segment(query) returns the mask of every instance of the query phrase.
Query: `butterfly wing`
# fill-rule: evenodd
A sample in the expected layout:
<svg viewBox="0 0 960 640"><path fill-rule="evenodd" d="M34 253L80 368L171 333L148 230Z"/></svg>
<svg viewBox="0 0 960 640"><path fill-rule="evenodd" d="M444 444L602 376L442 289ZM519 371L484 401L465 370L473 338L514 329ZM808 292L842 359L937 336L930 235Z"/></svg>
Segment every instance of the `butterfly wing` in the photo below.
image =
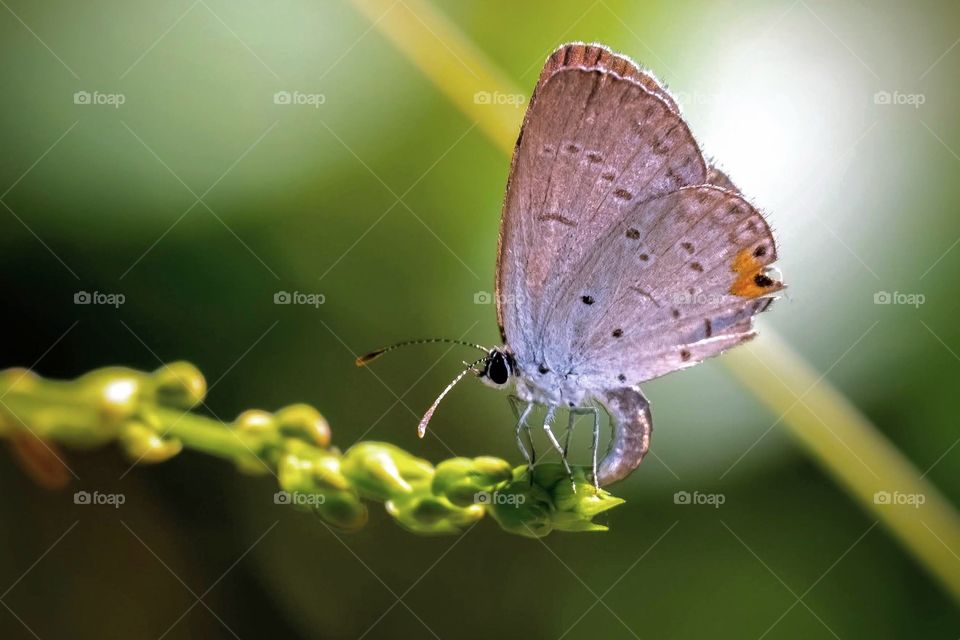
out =
<svg viewBox="0 0 960 640"><path fill-rule="evenodd" d="M595 43L591 44L577 42L563 45L553 52L546 61L531 99L531 103L536 99L538 90L555 71L570 67L594 68L609 72L636 82L665 102L673 113L680 114L679 106L673 97L656 77L649 70L643 69L629 57L612 51L604 45ZM732 191L739 192L727 175L715 167L709 166L705 183L722 187Z"/></svg>
<svg viewBox="0 0 960 640"><path fill-rule="evenodd" d="M715 167L711 166L708 171L706 184L714 185L725 189L735 193L740 193L740 191L731 180L727 174Z"/></svg>
<svg viewBox="0 0 960 640"><path fill-rule="evenodd" d="M637 205L687 186L704 184L708 169L691 133L657 83L622 57L614 57L604 50L594 51L587 45L575 45L552 55L531 99L512 162L501 225L497 275L498 318L505 340L517 351L542 349L545 316L562 286L569 281L593 244ZM624 75L594 63L597 58L623 71Z"/></svg>
<svg viewBox="0 0 960 640"><path fill-rule="evenodd" d="M628 57L612 51L602 44L570 43L560 47L549 56L539 77L532 101L536 98L536 93L556 71L570 67L595 68L636 82L661 99L673 113L679 113L679 109L675 100L651 72L640 68L638 64Z"/></svg>
<svg viewBox="0 0 960 640"><path fill-rule="evenodd" d="M683 188L636 205L593 246L559 296L554 299L545 322L546 332L554 338L547 350L547 359L581 377L581 385L595 389L632 385L697 363L753 337L752 316L765 310L783 285L768 274L768 265L777 259L774 239L761 214L741 196L729 190L710 185Z"/></svg>

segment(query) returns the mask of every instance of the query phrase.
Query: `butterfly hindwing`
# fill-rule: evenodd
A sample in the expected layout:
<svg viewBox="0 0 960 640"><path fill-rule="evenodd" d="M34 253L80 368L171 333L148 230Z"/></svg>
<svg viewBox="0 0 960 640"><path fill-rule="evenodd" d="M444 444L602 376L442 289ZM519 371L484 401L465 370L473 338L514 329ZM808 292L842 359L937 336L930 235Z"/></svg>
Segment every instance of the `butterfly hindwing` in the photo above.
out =
<svg viewBox="0 0 960 640"><path fill-rule="evenodd" d="M605 378L589 384L599 386L628 382L633 384L688 366L752 337L752 316L766 309L782 285L767 274L767 266L777 258L772 234L762 216L741 196L710 184L681 189L635 206L593 246L589 254L579 263L577 272L551 306L544 328L552 342L546 347L549 361L580 375Z"/></svg>

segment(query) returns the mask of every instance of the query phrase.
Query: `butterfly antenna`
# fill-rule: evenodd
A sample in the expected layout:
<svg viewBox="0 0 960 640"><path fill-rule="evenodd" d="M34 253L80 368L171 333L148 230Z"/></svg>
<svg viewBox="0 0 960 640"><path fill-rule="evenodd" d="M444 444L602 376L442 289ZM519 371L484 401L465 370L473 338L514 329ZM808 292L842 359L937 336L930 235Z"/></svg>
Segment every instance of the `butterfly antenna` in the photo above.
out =
<svg viewBox="0 0 960 640"><path fill-rule="evenodd" d="M453 387L469 373L473 371L475 366L489 358L485 356L469 364L466 369L459 374L443 391L425 413L418 426L418 435L421 439L425 436L426 428L439 404L446 395L450 392Z"/></svg>
<svg viewBox="0 0 960 640"><path fill-rule="evenodd" d="M490 350L483 346L455 339L437 338L430 338L405 341L373 351L357 358L355 362L356 366L361 367L366 365L388 352L406 346L435 343L444 343L455 344L474 348L485 353Z"/></svg>

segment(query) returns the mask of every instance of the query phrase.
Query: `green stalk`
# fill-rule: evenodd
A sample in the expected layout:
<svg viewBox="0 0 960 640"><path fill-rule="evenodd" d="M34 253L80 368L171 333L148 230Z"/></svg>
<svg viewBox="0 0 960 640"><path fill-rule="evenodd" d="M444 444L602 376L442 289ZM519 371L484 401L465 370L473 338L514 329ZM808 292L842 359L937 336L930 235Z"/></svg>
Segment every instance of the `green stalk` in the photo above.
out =
<svg viewBox="0 0 960 640"><path fill-rule="evenodd" d="M601 531L607 528L592 522L593 517L624 502L602 490L597 492L579 469L572 484L559 465L539 465L530 477L525 467L513 468L504 460L490 457L448 459L435 466L387 443L361 442L342 453L330 444L330 427L319 411L305 404L292 405L273 412L246 410L229 424L192 412L205 399L206 383L200 372L189 363L177 362L149 373L118 367L96 370L71 381L47 380L19 368L0 372L0 438L9 438L25 467L43 486L63 487L71 478L55 448L89 449L116 442L135 463L159 463L187 449L233 462L242 473L275 476L279 487L275 500L316 514L329 524L344 530L355 530L367 523L367 501L381 502L398 524L417 534L448 534L461 532L488 513L507 532L536 538L554 531Z"/></svg>

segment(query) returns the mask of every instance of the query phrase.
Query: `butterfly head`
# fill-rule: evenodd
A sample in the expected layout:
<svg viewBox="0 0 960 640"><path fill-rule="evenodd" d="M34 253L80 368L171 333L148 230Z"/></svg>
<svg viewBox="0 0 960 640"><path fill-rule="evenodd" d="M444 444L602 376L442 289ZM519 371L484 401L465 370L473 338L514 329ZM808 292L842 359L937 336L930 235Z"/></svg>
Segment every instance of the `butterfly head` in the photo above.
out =
<svg viewBox="0 0 960 640"><path fill-rule="evenodd" d="M504 388L509 383L511 378L516 374L516 362L513 356L506 349L495 347L489 351L488 355L482 362L483 368L479 370L478 377L486 384L495 388Z"/></svg>

